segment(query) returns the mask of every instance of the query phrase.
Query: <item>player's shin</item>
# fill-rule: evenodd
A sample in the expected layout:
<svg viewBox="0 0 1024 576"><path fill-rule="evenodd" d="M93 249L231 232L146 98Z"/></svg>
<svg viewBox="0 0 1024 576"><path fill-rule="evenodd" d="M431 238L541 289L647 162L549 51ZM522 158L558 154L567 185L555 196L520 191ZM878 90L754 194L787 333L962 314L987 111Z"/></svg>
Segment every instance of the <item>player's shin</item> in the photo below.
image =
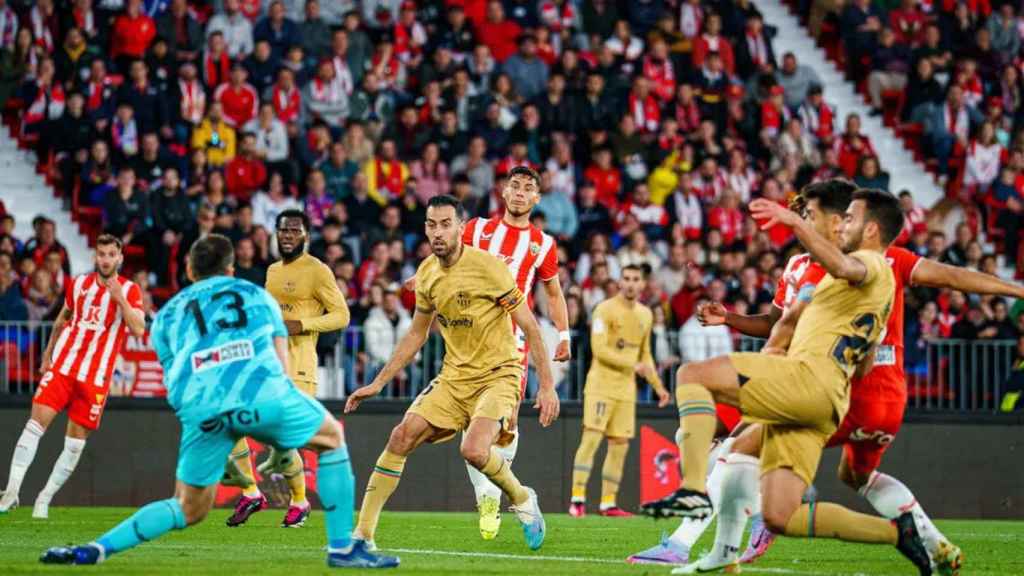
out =
<svg viewBox="0 0 1024 576"><path fill-rule="evenodd" d="M319 495L325 512L327 537L329 551L347 553L351 545L353 519L355 481L346 444L342 444L339 448L321 453L319 457L318 478Z"/></svg>
<svg viewBox="0 0 1024 576"><path fill-rule="evenodd" d="M406 456L401 456L385 450L378 459L368 482L361 507L356 532L357 537L371 542L374 537L380 514L385 504L398 485L406 460Z"/></svg>
<svg viewBox="0 0 1024 576"><path fill-rule="evenodd" d="M236 443L229 458L229 463L235 475L237 476L235 480L242 489L245 496L249 498L256 498L260 496L260 491L256 483L248 441L244 438L240 438Z"/></svg>
<svg viewBox="0 0 1024 576"><path fill-rule="evenodd" d="M679 445L681 456L682 488L706 494L706 478L708 465L706 456L714 436L717 420L713 397L707 389L697 384L680 384L676 391L681 435Z"/></svg>
<svg viewBox="0 0 1024 576"><path fill-rule="evenodd" d="M9 475L3 499L3 504L13 505L16 500L23 480L27 470L33 461L41 438L45 431L44 427L34 420L29 419L24 428L18 440L12 457ZM0 511L6 511L7 507L3 507Z"/></svg>
<svg viewBox="0 0 1024 576"><path fill-rule="evenodd" d="M282 473L289 486L291 497L290 505L303 507L307 505L306 492L306 484L304 463L301 455L297 449L293 449L286 452L282 459L284 463L284 468Z"/></svg>
<svg viewBox="0 0 1024 576"><path fill-rule="evenodd" d="M165 500L155 501L141 508L137 512L97 539L95 543L102 547L105 556L124 551L134 547L144 542L155 539L172 530L179 530L185 528L186 520L184 512L177 498L170 498Z"/></svg>
<svg viewBox="0 0 1024 576"><path fill-rule="evenodd" d="M589 478L595 453L600 445L603 435L596 430L584 428L580 443L575 455L573 468L572 485L572 503L585 503L586 495L586 488Z"/></svg>
<svg viewBox="0 0 1024 576"><path fill-rule="evenodd" d="M919 529L921 537L930 553L934 555L937 551L940 543L948 541L930 519L907 486L897 479L886 474L875 471L871 475L867 483L857 491L874 507L878 513L887 518L894 519L910 511Z"/></svg>
<svg viewBox="0 0 1024 576"><path fill-rule="evenodd" d="M613 442L609 441L602 472L602 495L600 508L604 510L616 508L617 495L629 447L628 442Z"/></svg>
<svg viewBox="0 0 1024 576"><path fill-rule="evenodd" d="M64 484L74 471L84 450L86 440L67 436L65 440L64 447L56 462L47 482L44 488L37 497L34 514L37 517L46 517L46 509L54 496Z"/></svg>
<svg viewBox="0 0 1024 576"><path fill-rule="evenodd" d="M523 504L529 498L529 494L512 472L510 464L500 455L496 448L492 447L487 461L480 471L492 482L501 489L513 505Z"/></svg>
<svg viewBox="0 0 1024 576"><path fill-rule="evenodd" d="M812 502L803 504L791 515L785 526L785 535L795 537L830 538L853 542L896 545L898 541L898 532L892 521L884 518L858 513L836 504L825 502Z"/></svg>

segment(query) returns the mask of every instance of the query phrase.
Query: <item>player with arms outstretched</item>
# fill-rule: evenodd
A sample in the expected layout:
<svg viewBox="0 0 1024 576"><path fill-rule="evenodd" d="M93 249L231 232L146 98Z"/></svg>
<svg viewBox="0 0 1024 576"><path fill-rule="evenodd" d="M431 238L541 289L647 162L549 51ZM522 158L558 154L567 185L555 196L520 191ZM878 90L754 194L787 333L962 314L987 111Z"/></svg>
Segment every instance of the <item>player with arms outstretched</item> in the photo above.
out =
<svg viewBox="0 0 1024 576"><path fill-rule="evenodd" d="M398 566L398 558L378 556L366 550L364 543L351 540L354 502L354 478L341 426L319 403L296 388L287 376L287 331L277 302L260 286L233 278L234 254L230 240L214 233L196 242L188 254L186 274L195 283L180 292L161 309L152 327L152 340L165 374L169 402L181 423L182 433L178 459L175 497L151 503L96 540L83 546L50 548L39 559L45 563L72 564L96 564L147 541L200 522L211 509L224 464L238 438L249 436L284 450L305 446L319 453L319 487L325 513L329 567L382 568Z"/></svg>
<svg viewBox="0 0 1024 576"><path fill-rule="evenodd" d="M427 339L431 325L436 317L446 348L441 372L418 396L400 423L394 428L367 484L355 537L372 544L381 510L399 482L408 455L425 442L444 442L464 430L460 451L465 460L483 473L509 497L530 549L538 549L544 541L545 527L535 491L520 484L507 461L494 449L511 441L510 423L519 403L523 367L513 330L513 322L524 331L541 382L536 404L540 409L540 422L546 427L558 417L559 405L538 325L506 265L492 255L461 243L465 225L458 200L448 195L431 197L426 211L426 235L434 252L423 261L416 274L416 305L411 327L398 344L394 354L372 383L356 390L347 398L346 413L356 410L361 402L378 394L411 361Z"/></svg>
<svg viewBox="0 0 1024 576"><path fill-rule="evenodd" d="M466 223L463 243L488 252L506 263L520 291L526 296L529 307L533 309L533 288L537 278L541 281L546 294L552 321L559 332L559 341L553 360L561 363L571 359L570 333L568 329L568 313L558 274L557 244L552 237L530 223L531 212L540 199L540 176L528 166L518 166L510 170L502 195L505 205L504 214L488 219L475 218ZM497 536L501 522L500 502L502 491L471 465L467 463L467 470L474 489L479 513L479 527L482 538L489 540ZM517 424L518 408L514 413L510 428L514 436L509 445L497 447L498 452L511 465L517 452L520 436ZM522 328L514 327L524 369L521 385L521 397L525 394L527 369L529 357L527 343Z"/></svg>
<svg viewBox="0 0 1024 576"><path fill-rule="evenodd" d="M30 417L15 447L6 488L0 500L0 513L7 512L17 505L22 481L34 458L40 440L53 419L62 411L67 410L68 418L64 447L43 490L38 495L33 510L33 518L48 518L50 501L74 471L90 434L98 428L106 402L116 358L129 331L140 338L146 329L140 287L118 274L123 259L121 239L103 233L97 239L93 272L79 276L67 285L63 307L59 313L43 356L42 375L33 400Z"/></svg>
<svg viewBox="0 0 1024 576"><path fill-rule="evenodd" d="M796 214L771 201L757 200L751 204L752 215L767 227L781 223L794 229L798 239L829 273L815 288L804 288L796 299L809 302L792 335L788 355L737 353L704 362L684 365L677 374L677 400L680 416L683 480L679 490L665 499L643 505L648 515L702 517L711 513L712 506L706 492L706 465L705 458L713 431L713 397L738 405L747 420L764 424L761 469L762 512L771 531L793 537L830 537L848 541L895 545L925 576L932 573L930 557L920 537L915 516L908 511L892 521L857 513L838 505L821 502L801 503L802 496L813 480L822 450L849 408L849 378L867 371L891 311L895 282L883 252L902 229L903 218L897 199L886 192L858 189L842 226L843 251L831 244ZM736 499L724 495L718 522L727 524L726 531L742 533L746 510L735 509ZM725 554L735 556L736 550L724 550Z"/></svg>
<svg viewBox="0 0 1024 576"><path fill-rule="evenodd" d="M288 333L289 376L297 387L311 397L316 397L318 361L316 347L319 334L344 329L349 323L350 315L346 302L338 287L333 274L327 266L306 252L309 218L303 211L286 209L276 219L276 239L282 260L271 265L267 272L266 289L280 305ZM297 450L280 452L271 447L269 457L257 468L262 474L280 473L287 481L292 498L281 527L301 527L310 514L311 508L306 498L305 470L302 457ZM228 526L236 526L245 522L251 514L266 507L268 502L256 485L247 440L241 439L236 445L229 462L227 478L221 484L242 486L243 494L236 505L235 512L227 521Z"/></svg>
<svg viewBox="0 0 1024 576"><path fill-rule="evenodd" d="M602 475L602 496L598 512L604 517L628 517L633 515L617 506L617 496L630 440L635 437L637 375L643 376L656 392L659 407L667 406L671 397L659 378L651 352L652 310L637 301L646 281L643 270L637 264L623 267L619 294L598 304L593 313L591 340L593 359L586 379L582 436L574 458L572 488L569 512L572 517L583 517L585 513L586 490L595 453L604 438L608 444Z"/></svg>

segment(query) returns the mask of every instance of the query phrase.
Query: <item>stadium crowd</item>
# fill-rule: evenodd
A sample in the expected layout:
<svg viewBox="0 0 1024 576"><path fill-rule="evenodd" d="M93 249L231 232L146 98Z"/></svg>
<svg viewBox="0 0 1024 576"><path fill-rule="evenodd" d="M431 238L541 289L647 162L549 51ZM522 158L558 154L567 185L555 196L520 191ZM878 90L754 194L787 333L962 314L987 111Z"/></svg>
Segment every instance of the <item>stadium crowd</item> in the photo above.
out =
<svg viewBox="0 0 1024 576"><path fill-rule="evenodd" d="M863 186L888 189L888 180L857 117L838 118L815 71L771 47L773 34L749 0L587 0L404 0L213 0L0 0L0 97L74 209L101 210L103 228L140 250L129 270L146 290L148 310L185 283L183 258L193 241L215 230L236 242L238 276L263 284L267 265L275 259L274 217L287 208L304 208L313 222L310 252L330 265L353 312L353 324L368 326L362 362L381 363L407 327L413 296L400 287L430 250L422 235L425 201L437 194L454 194L473 217L499 214L505 173L520 164L542 172L542 196L533 221L555 237L572 327L585 342L590 310L615 291L621 266L640 262L653 271L643 300L655 309L655 356L664 364L722 353L735 344L726 329L700 329L693 310L704 299L721 301L737 313L765 312L788 256L800 250L786 227L761 231L743 208L755 196L786 203L809 181L843 175ZM903 118L920 123L941 171L949 158L963 158L960 194L969 218L948 235L929 225L927 211L899 189L908 222L900 243L932 258L995 273L998 261L979 241L999 237L1009 266L1016 264L1024 172L1024 95L1019 56L1024 20L1010 3L993 9L987 0L965 3L802 0L813 32L840 29L850 72L863 76L877 108L885 90L906 87ZM52 220L37 218L32 238L15 239L11 217L0 222L0 321L53 317L71 272ZM923 289L908 296L907 365L923 363L923 344L933 338L1015 338L1024 331L1023 306ZM547 308L541 290L536 296L541 317Z"/></svg>

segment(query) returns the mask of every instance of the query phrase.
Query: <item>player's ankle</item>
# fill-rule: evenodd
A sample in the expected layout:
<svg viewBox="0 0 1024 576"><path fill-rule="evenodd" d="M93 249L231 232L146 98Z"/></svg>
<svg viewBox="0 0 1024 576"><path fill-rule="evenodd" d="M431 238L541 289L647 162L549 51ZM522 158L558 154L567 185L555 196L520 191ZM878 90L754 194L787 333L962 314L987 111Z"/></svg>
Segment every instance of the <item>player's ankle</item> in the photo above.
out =
<svg viewBox="0 0 1024 576"><path fill-rule="evenodd" d="M294 507L304 508L309 506L309 503L307 499L303 498L304 499L299 500L291 499L289 506Z"/></svg>
<svg viewBox="0 0 1024 576"><path fill-rule="evenodd" d="M247 498L258 498L261 496L261 492L259 488L255 486L251 486L253 487L244 488L242 492L243 496Z"/></svg>

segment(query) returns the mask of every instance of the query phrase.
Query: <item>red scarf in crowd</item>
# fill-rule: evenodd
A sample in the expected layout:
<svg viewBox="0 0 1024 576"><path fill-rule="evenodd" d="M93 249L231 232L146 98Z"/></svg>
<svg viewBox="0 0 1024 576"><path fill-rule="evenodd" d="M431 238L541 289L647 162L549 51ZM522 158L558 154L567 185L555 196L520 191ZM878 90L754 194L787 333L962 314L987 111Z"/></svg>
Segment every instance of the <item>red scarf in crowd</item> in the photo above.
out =
<svg viewBox="0 0 1024 576"><path fill-rule="evenodd" d="M388 162L388 171L386 175L384 172L384 161L378 158L375 161L376 182L378 190L388 190L393 198L401 195L403 191L403 187L401 163L395 159Z"/></svg>

